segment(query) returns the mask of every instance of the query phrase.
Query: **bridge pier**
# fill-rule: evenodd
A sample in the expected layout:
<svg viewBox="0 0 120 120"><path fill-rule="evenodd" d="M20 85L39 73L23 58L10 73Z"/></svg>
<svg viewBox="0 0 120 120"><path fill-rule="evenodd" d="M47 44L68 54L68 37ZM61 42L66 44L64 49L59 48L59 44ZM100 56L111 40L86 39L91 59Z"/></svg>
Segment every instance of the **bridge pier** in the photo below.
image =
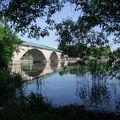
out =
<svg viewBox="0 0 120 120"><path fill-rule="evenodd" d="M45 57L45 61L49 61L47 62L51 61L50 58L50 57L52 53L52 51L50 51L42 50L42 54L43 53Z"/></svg>

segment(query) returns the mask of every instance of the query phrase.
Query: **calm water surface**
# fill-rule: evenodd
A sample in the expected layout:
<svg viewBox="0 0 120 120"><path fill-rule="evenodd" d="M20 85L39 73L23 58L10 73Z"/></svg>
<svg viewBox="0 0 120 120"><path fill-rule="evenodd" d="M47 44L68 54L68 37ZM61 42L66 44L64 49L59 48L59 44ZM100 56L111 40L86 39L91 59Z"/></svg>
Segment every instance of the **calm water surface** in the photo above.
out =
<svg viewBox="0 0 120 120"><path fill-rule="evenodd" d="M40 93L51 102L53 106L60 106L68 104L75 104L84 105L86 109L91 110L120 113L120 73L119 64L113 65L108 65L107 63L93 62L85 64L77 64L61 62L49 63L51 62L47 63L39 63L35 64L31 63L23 63L14 67L14 71L16 68L16 71L21 72L22 76L30 81L24 84L24 91L26 95L28 95L32 92L36 93Z"/></svg>

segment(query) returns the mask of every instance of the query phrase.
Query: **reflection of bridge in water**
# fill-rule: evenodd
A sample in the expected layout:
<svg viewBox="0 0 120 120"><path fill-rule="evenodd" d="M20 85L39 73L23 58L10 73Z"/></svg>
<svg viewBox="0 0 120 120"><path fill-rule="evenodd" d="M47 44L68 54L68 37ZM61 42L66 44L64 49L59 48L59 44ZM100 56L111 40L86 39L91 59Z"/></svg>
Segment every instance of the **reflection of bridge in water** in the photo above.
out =
<svg viewBox="0 0 120 120"><path fill-rule="evenodd" d="M31 61L31 63L29 62L25 63L24 61L24 63L20 62L19 64L14 64L10 67L12 67L11 72L13 73L17 73L21 74L22 77L26 80L30 80L41 79L41 78L54 73L60 70L62 70L62 68L68 65L68 61L63 61L65 62L59 61L55 61L57 62L42 62L33 64Z"/></svg>

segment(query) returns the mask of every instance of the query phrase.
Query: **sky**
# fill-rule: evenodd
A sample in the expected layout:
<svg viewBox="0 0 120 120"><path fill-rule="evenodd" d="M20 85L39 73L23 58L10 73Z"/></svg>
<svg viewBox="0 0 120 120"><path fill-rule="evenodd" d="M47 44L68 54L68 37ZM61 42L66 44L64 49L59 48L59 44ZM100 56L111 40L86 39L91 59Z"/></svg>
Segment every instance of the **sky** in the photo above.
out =
<svg viewBox="0 0 120 120"><path fill-rule="evenodd" d="M60 23L61 21L65 19L70 18L74 21L78 21L77 20L79 16L79 15L83 14L79 11L76 11L74 10L75 6L73 4L67 3L64 7L61 12L58 12L53 15L53 19L57 22L55 23ZM57 41L58 36L55 35L56 33L55 29L54 31L50 31L49 34L50 35L43 38L40 37L39 40L37 40L33 38L31 39L27 37L27 34L23 36L22 37L19 33L18 35L21 40L31 42L38 43L42 45L46 45L50 46L55 47L57 48L59 44ZM112 39L115 38L111 35L108 39L110 39L111 49L115 50L116 49L118 48L116 47L120 47L120 44L112 45ZM36 21L39 26L42 27L46 26L46 24L43 19L38 18L37 21Z"/></svg>

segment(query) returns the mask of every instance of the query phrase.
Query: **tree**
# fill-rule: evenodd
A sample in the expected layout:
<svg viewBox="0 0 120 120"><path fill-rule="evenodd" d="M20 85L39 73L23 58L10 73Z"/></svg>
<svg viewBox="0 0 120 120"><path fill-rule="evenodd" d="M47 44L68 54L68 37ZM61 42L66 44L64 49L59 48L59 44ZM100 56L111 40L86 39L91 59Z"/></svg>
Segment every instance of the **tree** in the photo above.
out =
<svg viewBox="0 0 120 120"><path fill-rule="evenodd" d="M53 22L50 18L56 11L60 11L63 6L63 2L61 2L58 0L7 0L1 0L0 5L0 17L6 17L11 24L16 30L17 31L21 31L23 34L27 32L29 33L29 37L35 37L37 38L41 36L44 37L44 36L49 34L46 28L46 27L42 29L41 27L36 24L36 20L37 18L41 18L45 20L46 22L47 23L51 25Z"/></svg>
<svg viewBox="0 0 120 120"><path fill-rule="evenodd" d="M21 31L24 33L28 31L29 31L29 36L34 37L38 37L48 35L48 30L47 32L46 28L42 30L40 26L39 28L35 23L37 18L45 18L45 21L50 25L54 22L50 19L52 15L58 11L62 10L61 9L65 4L65 2L69 2L76 5L76 6L75 10L82 11L78 20L75 25L76 31L80 33L79 36L81 35L82 36L86 33L92 31L90 30L96 26L99 26L101 29L109 34L113 32L116 37L115 41L119 42L120 38L119 33L120 35L120 22L119 24L120 16L120 1L118 0L61 0L63 1L59 0L8 0L10 1L5 0L1 0L0 5L0 17L7 17L9 22L11 22L13 26L17 24L16 29L17 31Z"/></svg>
<svg viewBox="0 0 120 120"><path fill-rule="evenodd" d="M94 31L96 30L84 31L85 30L81 31L81 30L78 25L78 24L74 22L70 19L66 19L68 20L61 21L63 22L55 25L57 32L58 37L59 35L58 41L60 44L61 45L79 44L80 43L90 46L90 45L101 46L105 44L108 45L109 41L107 38L106 34L103 31L99 32Z"/></svg>
<svg viewBox="0 0 120 120"><path fill-rule="evenodd" d="M120 22L119 24L120 16L120 1L118 0L68 0L72 3L76 5L76 10L81 10L83 14L80 16L77 22L78 26L79 26L79 30L82 32L90 31L90 29L96 27L94 26L99 26L101 29L109 34L112 33L116 36L115 42L119 42L120 40L120 35L119 37L120 31Z"/></svg>
<svg viewBox="0 0 120 120"><path fill-rule="evenodd" d="M70 57L74 58L78 58L78 57L82 59L85 59L88 54L86 53L88 53L88 49L86 45L82 44L78 43L80 44L70 45L59 45L59 49L63 50L64 54L66 54Z"/></svg>
<svg viewBox="0 0 120 120"><path fill-rule="evenodd" d="M116 59L120 60L120 48L116 49L118 50L113 51L114 56L115 54Z"/></svg>
<svg viewBox="0 0 120 120"><path fill-rule="evenodd" d="M6 23L2 25L0 25L0 70L4 69L2 68L7 68L9 63L11 62L13 55L14 51L18 52L18 50L17 46L21 43L23 42L17 37L15 32L12 31Z"/></svg>
<svg viewBox="0 0 120 120"><path fill-rule="evenodd" d="M95 46L91 46L89 47L88 48L88 55L91 56L92 56L98 59L101 59L101 57L105 57L104 58L109 56L109 55L111 52L111 50L109 46L104 47L106 46L97 47Z"/></svg>

